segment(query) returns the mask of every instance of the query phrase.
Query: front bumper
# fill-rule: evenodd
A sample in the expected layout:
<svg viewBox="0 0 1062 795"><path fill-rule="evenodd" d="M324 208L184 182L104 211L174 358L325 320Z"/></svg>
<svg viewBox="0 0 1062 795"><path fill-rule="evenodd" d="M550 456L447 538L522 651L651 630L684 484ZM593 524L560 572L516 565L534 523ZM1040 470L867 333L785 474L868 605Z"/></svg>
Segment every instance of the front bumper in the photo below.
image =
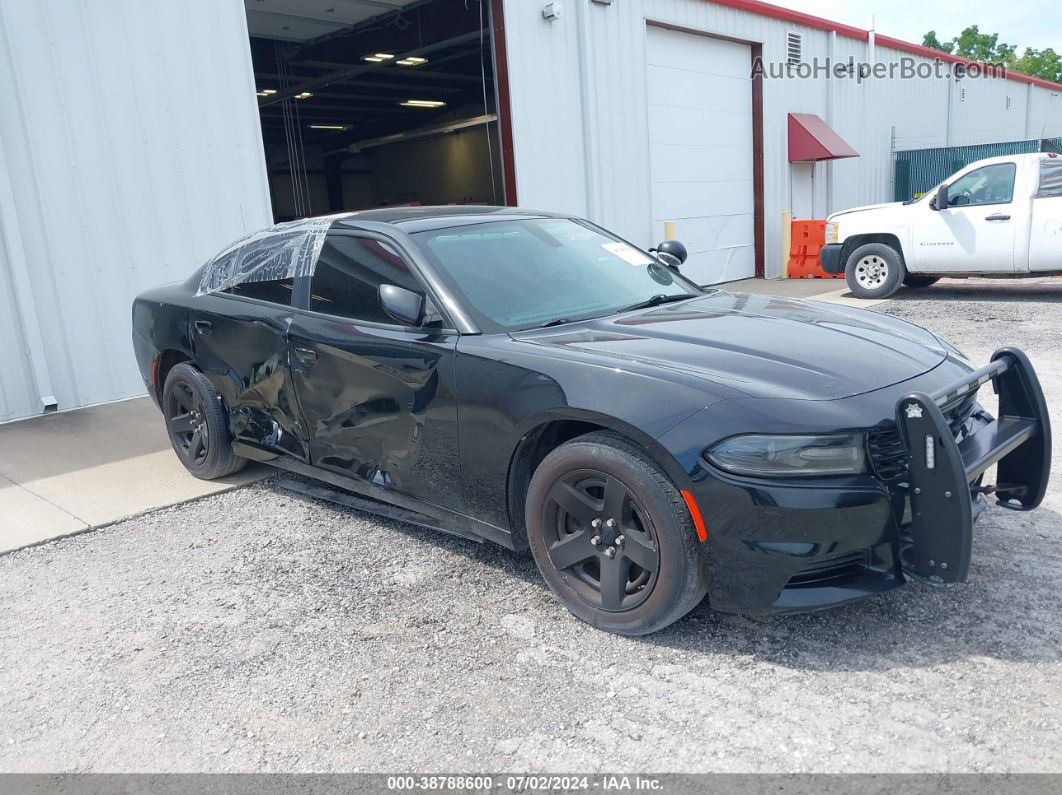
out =
<svg viewBox="0 0 1062 795"><path fill-rule="evenodd" d="M843 273L845 265L842 259L843 244L827 244L822 247L819 252L819 259L822 269L827 273L833 275Z"/></svg>
<svg viewBox="0 0 1062 795"><path fill-rule="evenodd" d="M690 470L694 496L706 518L709 536L704 549L709 569L709 602L714 608L733 612L774 613L821 609L889 590L912 579L939 586L965 581L969 569L973 524L985 505L980 479L988 468L997 463L999 483L993 488L1002 505L1019 510L1032 510L1043 500L1050 468L1050 426L1042 391L1027 357L1013 348L996 352L991 364L930 392L895 393L892 399L905 466L890 473L810 482L770 482L727 475L701 459ZM997 420L980 413L967 418L958 435L942 409L959 404L972 405L977 388L991 381L1001 399Z"/></svg>

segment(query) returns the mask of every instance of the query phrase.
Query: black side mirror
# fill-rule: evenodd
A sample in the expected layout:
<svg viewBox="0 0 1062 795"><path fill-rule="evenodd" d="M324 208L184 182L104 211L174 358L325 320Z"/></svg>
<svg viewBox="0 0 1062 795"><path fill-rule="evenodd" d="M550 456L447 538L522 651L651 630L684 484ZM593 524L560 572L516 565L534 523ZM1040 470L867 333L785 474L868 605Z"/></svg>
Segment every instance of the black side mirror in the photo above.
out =
<svg viewBox="0 0 1062 795"><path fill-rule="evenodd" d="M688 257L688 253L686 247L680 242L676 240L669 240L661 243L653 250L659 255L663 255L660 258L664 263L675 270L678 270L678 266L684 263Z"/></svg>
<svg viewBox="0 0 1062 795"><path fill-rule="evenodd" d="M380 284L379 289L379 300L384 311L388 316L405 325L418 327L423 326L425 301L424 296L399 286L388 284Z"/></svg>
<svg viewBox="0 0 1062 795"><path fill-rule="evenodd" d="M938 210L946 209L949 205L949 193L947 184L942 184L938 189L934 200L933 209Z"/></svg>

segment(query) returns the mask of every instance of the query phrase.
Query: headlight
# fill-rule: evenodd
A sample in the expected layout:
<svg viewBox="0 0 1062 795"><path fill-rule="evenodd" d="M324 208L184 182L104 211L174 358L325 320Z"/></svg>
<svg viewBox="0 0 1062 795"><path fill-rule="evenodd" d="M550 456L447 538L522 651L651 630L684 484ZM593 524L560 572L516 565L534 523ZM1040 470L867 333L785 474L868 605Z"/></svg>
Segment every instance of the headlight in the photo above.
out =
<svg viewBox="0 0 1062 795"><path fill-rule="evenodd" d="M838 228L839 226L837 221L828 221L825 226L825 244L835 244L839 242L839 233Z"/></svg>
<svg viewBox="0 0 1062 795"><path fill-rule="evenodd" d="M724 470L737 474L767 477L819 476L857 474L866 471L866 455L863 435L858 433L822 435L744 435L726 439L706 452L709 461Z"/></svg>

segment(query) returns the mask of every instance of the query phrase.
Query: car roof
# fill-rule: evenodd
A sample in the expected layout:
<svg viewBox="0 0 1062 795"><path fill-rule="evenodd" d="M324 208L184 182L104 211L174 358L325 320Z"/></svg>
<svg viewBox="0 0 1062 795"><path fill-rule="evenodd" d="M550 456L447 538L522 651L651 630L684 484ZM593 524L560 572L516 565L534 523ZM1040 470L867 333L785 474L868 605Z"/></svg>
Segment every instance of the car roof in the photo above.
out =
<svg viewBox="0 0 1062 795"><path fill-rule="evenodd" d="M438 206L415 206L389 207L355 212L343 215L335 219L333 227L358 228L364 222L391 224L409 233L503 220L520 220L550 218L567 218L568 214L509 207L502 207L486 205L442 205Z"/></svg>

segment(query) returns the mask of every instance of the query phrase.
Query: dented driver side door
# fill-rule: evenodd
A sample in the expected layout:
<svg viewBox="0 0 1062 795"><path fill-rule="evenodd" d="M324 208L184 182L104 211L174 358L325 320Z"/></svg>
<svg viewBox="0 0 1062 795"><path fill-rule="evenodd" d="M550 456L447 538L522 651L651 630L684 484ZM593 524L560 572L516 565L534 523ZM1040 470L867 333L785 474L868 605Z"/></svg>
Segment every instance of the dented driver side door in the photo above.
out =
<svg viewBox="0 0 1062 795"><path fill-rule="evenodd" d="M384 314L377 295L382 282L425 292L394 243L377 236L332 230L328 234L310 282L306 304L295 312L288 333L292 374L309 439L310 460L313 465L458 511L463 505L457 438L457 403L455 383L456 332L410 328Z"/></svg>

